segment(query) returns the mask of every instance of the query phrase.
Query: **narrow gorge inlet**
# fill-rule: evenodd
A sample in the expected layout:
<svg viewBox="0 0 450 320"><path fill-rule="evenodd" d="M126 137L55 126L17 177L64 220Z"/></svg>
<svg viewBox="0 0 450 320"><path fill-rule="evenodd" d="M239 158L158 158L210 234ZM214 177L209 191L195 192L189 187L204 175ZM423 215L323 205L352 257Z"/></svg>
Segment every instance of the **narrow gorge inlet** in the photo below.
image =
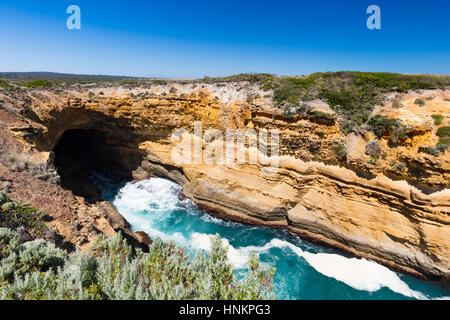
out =
<svg viewBox="0 0 450 320"><path fill-rule="evenodd" d="M249 226L212 217L196 206L191 200L181 197L182 191L180 186L165 179L157 178L141 181L121 183L95 173L90 178L101 190L104 198L112 203L131 225L132 231L144 230L152 239L160 238L166 241L173 241L186 248L192 255L198 250L210 250L210 236L220 234L224 243L228 249L228 259L235 269L235 273L239 276L247 267L251 251L259 254L263 263L276 267L274 291L278 299L310 300L316 299L450 299L450 290L443 286L398 273L374 262L345 255L340 252L302 240L290 232L255 226Z"/></svg>

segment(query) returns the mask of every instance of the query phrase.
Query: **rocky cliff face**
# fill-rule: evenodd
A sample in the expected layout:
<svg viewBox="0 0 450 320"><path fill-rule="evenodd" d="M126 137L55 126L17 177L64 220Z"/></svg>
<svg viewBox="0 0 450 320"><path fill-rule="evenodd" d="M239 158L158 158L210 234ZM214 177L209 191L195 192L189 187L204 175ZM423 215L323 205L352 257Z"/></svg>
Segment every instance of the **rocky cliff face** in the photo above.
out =
<svg viewBox="0 0 450 320"><path fill-rule="evenodd" d="M95 156L96 163L127 179L143 179L155 175L169 178L183 186L184 193L210 213L223 218L253 224L287 228L303 237L342 249L357 256L366 257L403 271L433 279L450 279L450 158L448 150L435 155L427 153L424 147L437 145L439 138L435 133L437 127L431 115L441 113L445 125L450 119L450 91L432 90L402 94L400 107L394 105L394 98L374 109L372 116L381 115L402 121L408 132L397 141L392 141L389 135L374 135L369 129L344 133L340 117L322 100L309 101L309 113L288 116L274 106L270 97L259 98L265 94L250 84L231 83L226 85L199 84L156 85L150 88L100 87L59 90L27 90L13 97L4 95L2 117L5 141L19 145L20 153L28 155L34 162L50 165L58 162L63 184L76 194L59 198L65 208L65 219L56 216L52 226L79 246L87 244L95 233L88 230L90 226L109 235L127 226L107 203L101 201L92 189L76 178L96 164L76 155L84 153ZM174 161L172 155L176 143L171 140L172 131L182 128L192 133L195 121L202 121L202 130L216 129L224 133L228 129L278 129L280 134L280 151L279 168L275 173L262 170L262 164L211 164ZM70 131L75 135L81 131L87 132L94 137L78 145L78 153L69 157L54 152ZM15 177L9 182L12 192L26 198ZM80 239L75 238L71 224L82 219L78 233ZM426 106L418 107L417 99L427 100ZM246 150L247 145L235 145L236 149Z"/></svg>

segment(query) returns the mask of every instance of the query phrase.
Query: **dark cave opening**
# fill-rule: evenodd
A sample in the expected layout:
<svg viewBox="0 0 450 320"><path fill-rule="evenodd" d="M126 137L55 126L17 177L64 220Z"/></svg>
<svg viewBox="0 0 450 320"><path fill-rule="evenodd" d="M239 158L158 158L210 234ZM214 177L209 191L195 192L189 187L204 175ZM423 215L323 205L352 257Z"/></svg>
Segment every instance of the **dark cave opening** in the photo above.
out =
<svg viewBox="0 0 450 320"><path fill-rule="evenodd" d="M54 164L57 171L61 178L61 184L63 188L70 189L74 195L80 196L91 201L102 201L100 193L97 188L89 179L94 171L104 176L119 177L125 180L132 180L132 175L131 171L123 166L114 147L108 143L107 139L104 133L98 130L92 129L76 129L66 131L53 150L54 152Z"/></svg>

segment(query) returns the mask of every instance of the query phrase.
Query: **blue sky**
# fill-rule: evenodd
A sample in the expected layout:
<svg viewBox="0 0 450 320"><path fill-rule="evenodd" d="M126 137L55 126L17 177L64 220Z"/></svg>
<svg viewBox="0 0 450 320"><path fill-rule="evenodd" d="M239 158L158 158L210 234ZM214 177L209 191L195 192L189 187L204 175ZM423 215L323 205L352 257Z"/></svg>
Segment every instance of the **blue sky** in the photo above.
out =
<svg viewBox="0 0 450 320"><path fill-rule="evenodd" d="M0 0L0 71L46 71L75 73L190 78L188 77L222 76L246 72L263 72L285 75L309 74L313 72L347 70L417 73L450 74L450 0L415 1L411 0L332 0L297 1L277 0L226 0L92 1L77 0L39 1ZM81 8L82 30L67 30L66 25L66 8L74 3ZM368 30L366 9L371 3L381 7L382 30Z"/></svg>

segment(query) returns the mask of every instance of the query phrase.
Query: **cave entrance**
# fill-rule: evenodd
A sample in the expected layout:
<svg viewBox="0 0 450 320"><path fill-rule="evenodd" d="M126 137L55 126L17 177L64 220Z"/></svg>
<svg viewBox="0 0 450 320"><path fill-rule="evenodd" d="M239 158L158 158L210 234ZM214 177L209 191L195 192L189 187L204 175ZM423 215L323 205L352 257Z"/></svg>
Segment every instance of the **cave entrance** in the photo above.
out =
<svg viewBox="0 0 450 320"><path fill-rule="evenodd" d="M88 180L94 170L103 175L113 175L118 176L120 171L120 177L126 179L129 174L131 180L131 173L127 174L125 170L121 166L117 158L117 153L112 145L108 145L106 137L101 131L92 129L78 129L66 131L53 150L55 155L54 164L61 178L61 184L64 188L69 189L76 195L95 201L101 200L101 196L95 185Z"/></svg>

